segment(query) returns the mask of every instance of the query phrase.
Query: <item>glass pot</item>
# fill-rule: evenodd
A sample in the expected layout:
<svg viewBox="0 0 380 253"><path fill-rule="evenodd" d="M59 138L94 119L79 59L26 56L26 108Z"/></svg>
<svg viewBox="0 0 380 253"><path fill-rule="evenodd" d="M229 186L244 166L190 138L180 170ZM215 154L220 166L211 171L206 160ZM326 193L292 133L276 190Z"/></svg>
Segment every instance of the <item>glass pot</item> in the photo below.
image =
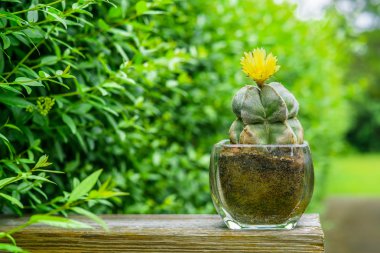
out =
<svg viewBox="0 0 380 253"><path fill-rule="evenodd" d="M261 145L239 144L230 144L229 140L224 140L214 145L211 157L210 168L210 184L212 200L217 211L227 226L231 229L293 229L309 203L312 196L314 184L314 173L310 150L307 141L302 144L280 145Z"/></svg>

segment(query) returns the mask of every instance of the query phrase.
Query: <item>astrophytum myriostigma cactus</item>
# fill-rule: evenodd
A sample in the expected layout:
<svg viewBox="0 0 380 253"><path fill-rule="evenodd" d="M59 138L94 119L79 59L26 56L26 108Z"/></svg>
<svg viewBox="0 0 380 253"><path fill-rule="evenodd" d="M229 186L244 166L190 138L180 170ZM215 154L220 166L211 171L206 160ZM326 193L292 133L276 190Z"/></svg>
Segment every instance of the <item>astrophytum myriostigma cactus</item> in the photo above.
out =
<svg viewBox="0 0 380 253"><path fill-rule="evenodd" d="M237 118L232 124L230 128L230 142L233 144L303 144L303 129L297 117L299 105L295 98L281 83L273 82L265 85L265 81L279 69L276 58L272 54L266 55L265 49L256 49L250 53L245 53L245 55L241 60L241 64L244 72L256 82L258 86L247 85L240 89L235 95L232 102L232 108Z"/></svg>
<svg viewBox="0 0 380 253"><path fill-rule="evenodd" d="M245 54L241 61L243 72L253 79L257 85L246 85L237 92L232 101L232 109L237 118L233 123L230 129L230 140L222 140L214 145L210 161L210 182L211 196L216 209L226 225L231 229L290 229L294 228L311 200L314 183L314 173L310 150L307 142L303 140L303 129L297 118L299 104L293 95L279 82L265 83L268 78L278 71L277 58L270 54L266 54L265 49L256 49L251 52Z"/></svg>

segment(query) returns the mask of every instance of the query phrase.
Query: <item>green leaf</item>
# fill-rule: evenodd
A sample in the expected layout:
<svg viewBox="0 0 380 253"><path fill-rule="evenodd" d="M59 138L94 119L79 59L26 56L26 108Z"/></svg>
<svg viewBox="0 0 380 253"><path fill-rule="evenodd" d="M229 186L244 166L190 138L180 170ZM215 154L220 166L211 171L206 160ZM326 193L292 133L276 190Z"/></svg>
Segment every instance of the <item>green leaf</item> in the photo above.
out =
<svg viewBox="0 0 380 253"><path fill-rule="evenodd" d="M139 1L136 5L135 7L136 9L137 14L140 15L144 13L144 12L148 10L148 7L146 1Z"/></svg>
<svg viewBox="0 0 380 253"><path fill-rule="evenodd" d="M27 177L29 178L27 179L31 179L38 180L54 184L56 183L44 177L39 176L35 175L31 175Z"/></svg>
<svg viewBox="0 0 380 253"><path fill-rule="evenodd" d="M25 90L26 90L28 95L31 94L32 90L31 88L26 85L22 85Z"/></svg>
<svg viewBox="0 0 380 253"><path fill-rule="evenodd" d="M48 198L46 194L45 195L45 191L44 193L40 188L34 188L34 191L36 191L42 195L45 199L46 200L48 200Z"/></svg>
<svg viewBox="0 0 380 253"><path fill-rule="evenodd" d="M46 167L52 164L53 163L48 162L48 156L46 155L42 155L44 156L41 156L36 164L33 169L41 168L42 167Z"/></svg>
<svg viewBox="0 0 380 253"><path fill-rule="evenodd" d="M0 88L13 92L18 94L22 94L23 93L18 90L14 88L7 84L2 84L4 85L0 85Z"/></svg>
<svg viewBox="0 0 380 253"><path fill-rule="evenodd" d="M102 191L96 191L94 190L90 192L89 197L89 198L96 199L100 199L98 198L105 199L114 197L127 196L130 194L125 192L121 192L107 191L108 190Z"/></svg>
<svg viewBox="0 0 380 253"><path fill-rule="evenodd" d="M24 163L31 164L36 162L32 159L24 158L20 158L16 161L22 162L20 163Z"/></svg>
<svg viewBox="0 0 380 253"><path fill-rule="evenodd" d="M66 29L67 29L67 25L66 20L56 14L52 12L53 10L54 9L50 7L49 9L48 7L48 11L44 11L54 18L54 20L60 22L65 28Z"/></svg>
<svg viewBox="0 0 380 253"><path fill-rule="evenodd" d="M104 220L99 217L91 212L79 207L73 207L72 210L77 213L85 216L91 219L101 226L104 230L109 231L108 225L104 222Z"/></svg>
<svg viewBox="0 0 380 253"><path fill-rule="evenodd" d="M5 34L1 33L0 34L1 39L2 37L3 44L3 48L4 50L8 48L10 46L11 42L10 40Z"/></svg>
<svg viewBox="0 0 380 253"><path fill-rule="evenodd" d="M113 82L107 82L102 85L105 88L111 88L120 90L124 90L125 88L121 85L117 83Z"/></svg>
<svg viewBox="0 0 380 253"><path fill-rule="evenodd" d="M30 217L29 222L30 223L32 224L37 223L41 223L52 226L64 228L72 228L76 229L81 228L93 228L93 227L85 223L70 219L56 216L44 215L34 215Z"/></svg>
<svg viewBox="0 0 380 253"><path fill-rule="evenodd" d="M163 11L146 11L142 14L147 15L161 15L166 13Z"/></svg>
<svg viewBox="0 0 380 253"><path fill-rule="evenodd" d="M83 103L79 103L81 104L77 104L73 106L71 112L77 114L85 114L89 112L92 108L93 106L91 104Z"/></svg>
<svg viewBox="0 0 380 253"><path fill-rule="evenodd" d="M64 69L63 74L65 74L69 73L71 66L72 65L66 65L68 66Z"/></svg>
<svg viewBox="0 0 380 253"><path fill-rule="evenodd" d="M39 81L39 80L27 78L28 77L20 77L16 78L14 82L17 83L29 86L40 86L44 87L43 86Z"/></svg>
<svg viewBox="0 0 380 253"><path fill-rule="evenodd" d="M12 170L14 172L18 174L22 172L21 171L17 165L16 165L14 161L9 160L5 160L4 162L3 160L4 165L8 168Z"/></svg>
<svg viewBox="0 0 380 253"><path fill-rule="evenodd" d="M23 108L29 106L33 106L33 104L22 98L11 96L3 94L0 94L0 103L2 103L11 106L21 107Z"/></svg>
<svg viewBox="0 0 380 253"><path fill-rule="evenodd" d="M29 38L27 39L31 39L31 41L39 40L44 38L45 32L42 30L34 28L26 28L28 29L23 29L23 33Z"/></svg>
<svg viewBox="0 0 380 253"><path fill-rule="evenodd" d="M3 251L11 252L16 253L27 252L25 251L21 248L11 244L4 243L0 243L0 250Z"/></svg>
<svg viewBox="0 0 380 253"><path fill-rule="evenodd" d="M4 127L17 130L17 131L21 132L23 131L19 130L21 129L16 126L12 124L4 124L3 127Z"/></svg>
<svg viewBox="0 0 380 253"><path fill-rule="evenodd" d="M0 139L1 139L5 142L9 143L9 141L7 137L0 133Z"/></svg>
<svg viewBox="0 0 380 253"><path fill-rule="evenodd" d="M4 50L0 50L0 74L2 74L4 70L5 62L3 51Z"/></svg>
<svg viewBox="0 0 380 253"><path fill-rule="evenodd" d="M68 74L64 74L60 77L65 78L76 79L76 77L72 75Z"/></svg>
<svg viewBox="0 0 380 253"><path fill-rule="evenodd" d="M96 88L99 90L102 96L107 96L109 94L106 90L102 88L97 86Z"/></svg>
<svg viewBox="0 0 380 253"><path fill-rule="evenodd" d="M66 172L60 171L51 170L39 169L34 170L37 171L50 173L63 174Z"/></svg>
<svg viewBox="0 0 380 253"><path fill-rule="evenodd" d="M20 207L21 208L23 208L23 204L17 199L13 197L3 193L0 193L0 196L6 199L11 202L11 203Z"/></svg>
<svg viewBox="0 0 380 253"><path fill-rule="evenodd" d="M15 154L16 153L14 148L12 144L9 141L4 135L0 133L0 139L2 139L4 144L6 145L9 151L10 157L12 160L13 158L13 154Z"/></svg>
<svg viewBox="0 0 380 253"><path fill-rule="evenodd" d="M76 136L79 143L82 149L86 152L88 151L88 149L82 137L79 133L78 131L75 135Z"/></svg>
<svg viewBox="0 0 380 253"><path fill-rule="evenodd" d="M30 45L31 47L31 40L30 42L29 37L27 37L25 33L21 32L13 32L12 35L18 40L22 43L29 47Z"/></svg>
<svg viewBox="0 0 380 253"><path fill-rule="evenodd" d="M20 178L14 177L10 177L8 178L7 178L0 180L0 189L9 184L17 181L21 179Z"/></svg>
<svg viewBox="0 0 380 253"><path fill-rule="evenodd" d="M107 189L111 182L111 177L107 177L109 178L99 187L99 191L103 191Z"/></svg>
<svg viewBox="0 0 380 253"><path fill-rule="evenodd" d="M45 56L47 57L43 57L41 60L41 64L44 65L54 65L56 62L57 64L58 58L57 56Z"/></svg>
<svg viewBox="0 0 380 253"><path fill-rule="evenodd" d="M14 238L9 234L2 232L0 232L0 238L5 237L6 237L11 241L13 245L16 245L16 242Z"/></svg>
<svg viewBox="0 0 380 253"><path fill-rule="evenodd" d="M121 47L118 43L114 43L114 45L116 49L122 57L123 57L124 61L129 61L129 58L123 49L122 46Z"/></svg>
<svg viewBox="0 0 380 253"><path fill-rule="evenodd" d="M38 11L36 10L31 10L33 11L28 11L27 14L27 21L30 22L37 22L38 20ZM30 9L34 7L34 5L33 3L30 7Z"/></svg>
<svg viewBox="0 0 380 253"><path fill-rule="evenodd" d="M107 31L111 28L110 27L103 19L99 19L98 21L98 25L102 30Z"/></svg>
<svg viewBox="0 0 380 253"><path fill-rule="evenodd" d="M5 24L7 23L3 21L6 20L12 21L16 22L19 25L21 26L24 22L24 20L18 16L12 13L6 11L0 10L0 15L6 18L1 18L2 22L1 22L3 27L1 28L4 28L4 22Z"/></svg>
<svg viewBox="0 0 380 253"><path fill-rule="evenodd" d="M51 76L47 73L43 71L39 71L38 74L40 77L45 78L47 78Z"/></svg>
<svg viewBox="0 0 380 253"><path fill-rule="evenodd" d="M73 201L77 200L86 194L93 188L97 181L102 171L102 169L98 170L93 173L85 179L74 189L70 195L68 202L69 203L73 202Z"/></svg>
<svg viewBox="0 0 380 253"><path fill-rule="evenodd" d="M73 134L76 134L77 130L76 125L74 121L70 116L66 114L62 114L62 119L70 129Z"/></svg>

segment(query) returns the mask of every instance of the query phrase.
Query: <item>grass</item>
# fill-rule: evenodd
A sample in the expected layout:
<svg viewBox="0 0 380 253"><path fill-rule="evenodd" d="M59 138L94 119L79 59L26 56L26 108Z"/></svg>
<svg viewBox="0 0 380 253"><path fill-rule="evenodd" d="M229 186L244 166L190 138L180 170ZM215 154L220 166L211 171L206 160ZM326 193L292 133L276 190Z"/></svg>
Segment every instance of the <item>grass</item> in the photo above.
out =
<svg viewBox="0 0 380 253"><path fill-rule="evenodd" d="M331 169L329 172L327 186L327 195L338 195L371 196L380 195L380 154L356 154L343 157L333 158Z"/></svg>

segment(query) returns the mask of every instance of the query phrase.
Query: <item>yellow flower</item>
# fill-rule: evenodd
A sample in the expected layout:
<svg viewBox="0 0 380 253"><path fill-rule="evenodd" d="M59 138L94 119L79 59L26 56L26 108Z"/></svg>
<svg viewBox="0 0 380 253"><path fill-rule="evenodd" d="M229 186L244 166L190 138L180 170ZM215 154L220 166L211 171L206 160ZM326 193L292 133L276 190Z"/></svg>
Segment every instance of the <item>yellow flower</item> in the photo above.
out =
<svg viewBox="0 0 380 253"><path fill-rule="evenodd" d="M277 63L277 57L273 56L272 53L266 55L266 51L262 48L257 48L250 52L245 52L243 57L242 57L240 62L242 67L243 72L253 79L259 86L262 86L266 80L279 70L280 66Z"/></svg>

